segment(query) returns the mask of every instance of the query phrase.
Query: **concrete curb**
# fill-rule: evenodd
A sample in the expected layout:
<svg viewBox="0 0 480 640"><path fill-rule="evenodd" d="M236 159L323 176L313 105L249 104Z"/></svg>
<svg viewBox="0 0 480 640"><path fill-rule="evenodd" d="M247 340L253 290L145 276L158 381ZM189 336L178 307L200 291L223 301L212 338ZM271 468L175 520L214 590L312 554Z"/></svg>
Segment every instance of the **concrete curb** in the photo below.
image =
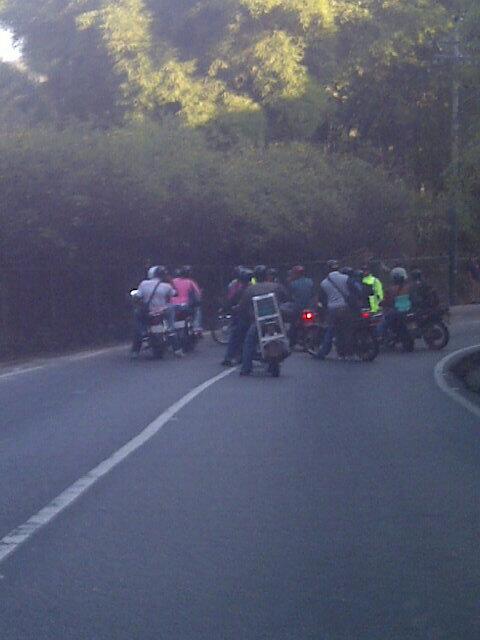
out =
<svg viewBox="0 0 480 640"><path fill-rule="evenodd" d="M454 352L442 359L436 366L434 372L435 381L442 391L455 401L479 418L480 418L480 398L474 393L459 387L459 380L451 371L453 367L466 357L478 352L480 352L480 343Z"/></svg>

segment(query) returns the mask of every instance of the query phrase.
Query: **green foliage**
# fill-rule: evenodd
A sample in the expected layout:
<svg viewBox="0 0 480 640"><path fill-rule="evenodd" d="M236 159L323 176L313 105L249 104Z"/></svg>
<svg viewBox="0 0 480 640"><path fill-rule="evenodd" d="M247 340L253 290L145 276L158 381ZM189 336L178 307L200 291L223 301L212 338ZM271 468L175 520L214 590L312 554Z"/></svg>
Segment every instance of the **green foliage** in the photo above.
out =
<svg viewBox="0 0 480 640"><path fill-rule="evenodd" d="M36 265L47 259L51 266L78 268L87 263L92 270L105 263L138 265L149 255L161 256L166 261L227 262L247 256L254 259L266 254L271 261L329 255L332 245L345 254L363 248L384 254L392 246L384 241L385 228L392 243L400 240L399 227L406 236L411 228L412 197L402 184L391 182L386 175L366 163L344 156L331 156L309 144L278 144L262 149L246 148L222 155L211 149L204 133L177 126L172 119L161 126L147 122L105 132L79 127L68 128L61 132L50 129L35 129L0 139L0 186L3 195L1 213L3 261Z"/></svg>
<svg viewBox="0 0 480 640"><path fill-rule="evenodd" d="M117 141L122 126L131 136L132 126L154 122L173 128L175 135L192 136L192 144L216 165L220 176L234 165L239 172L249 169L240 163L249 154L266 153L273 171L259 174L266 185L287 183L283 164L295 166L303 148L323 177L320 195L312 182L302 194L303 201L282 197L277 209L279 221L285 206L317 211L307 194L316 193L319 202L328 193L344 212L348 200L352 217L361 220L361 210L377 211L368 199L368 189L379 203L376 179L386 194L390 187L399 194L398 179L404 180L412 191L422 195L416 225L423 249L431 238L442 236L445 220L431 211L442 211L451 191L450 176L452 84L455 75L461 81L462 185L465 191L463 218L465 236L476 241L476 178L478 171L480 60L480 10L477 0L48 0L2 0L0 17L25 43L26 62L33 78L42 78L43 83L3 74L5 88L0 106L0 121L5 129L14 122L29 125L40 120L62 127L78 120L110 131ZM461 32L463 63L455 66L449 61L455 14L462 14ZM329 220L332 242L348 245L335 230L339 219L333 212ZM361 236L360 228L348 225L345 229ZM305 178L292 170L299 185ZM228 199L234 191L228 188L222 196ZM126 164L120 172L131 175ZM399 210L392 202L388 209Z"/></svg>

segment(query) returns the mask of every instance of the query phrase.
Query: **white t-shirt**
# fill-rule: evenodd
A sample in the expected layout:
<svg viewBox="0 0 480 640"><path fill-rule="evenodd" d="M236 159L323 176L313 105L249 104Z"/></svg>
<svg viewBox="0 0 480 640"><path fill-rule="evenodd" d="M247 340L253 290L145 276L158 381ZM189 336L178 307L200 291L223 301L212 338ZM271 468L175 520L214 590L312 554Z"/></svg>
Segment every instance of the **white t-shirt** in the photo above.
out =
<svg viewBox="0 0 480 640"><path fill-rule="evenodd" d="M147 303L150 299L154 290L156 289L155 294L154 294L149 306L149 311L153 312L160 311L168 305L172 297L174 297L176 293L175 289L170 284L163 282L159 283L159 279L143 280L138 287L138 291L144 303Z"/></svg>

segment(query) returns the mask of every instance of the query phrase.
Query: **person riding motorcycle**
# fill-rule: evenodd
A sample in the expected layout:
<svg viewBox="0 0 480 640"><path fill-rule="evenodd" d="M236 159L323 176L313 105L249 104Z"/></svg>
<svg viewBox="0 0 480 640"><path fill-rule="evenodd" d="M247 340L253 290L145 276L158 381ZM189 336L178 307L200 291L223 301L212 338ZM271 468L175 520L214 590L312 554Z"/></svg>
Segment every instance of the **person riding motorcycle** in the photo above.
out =
<svg viewBox="0 0 480 640"><path fill-rule="evenodd" d="M362 282L367 291L368 306L369 306L371 312L375 314L379 313L381 305L384 299L384 294L382 282L372 274L370 266L365 265L362 267L363 277Z"/></svg>
<svg viewBox="0 0 480 640"><path fill-rule="evenodd" d="M239 321L244 338L243 342L242 359L242 363L240 375L247 376L251 373L253 366L253 361L258 342L258 334L254 316L253 305L253 297L274 293L279 304L287 301L288 297L287 291L280 283L268 281L268 268L264 265L257 265L254 270L254 276L256 283L249 286L243 294L239 307Z"/></svg>
<svg viewBox="0 0 480 640"><path fill-rule="evenodd" d="M397 267L391 270L390 277L392 284L387 290L385 296L382 306L384 311L384 317L383 321L379 327L379 334L382 338L389 329L391 331L399 337L406 350L412 350L414 343L408 332L406 321L407 314L412 308L412 301L410 295L410 285L408 282L408 275L405 269L401 267Z"/></svg>
<svg viewBox="0 0 480 640"><path fill-rule="evenodd" d="M440 303L438 295L434 288L426 282L423 278L422 272L418 269L414 269L410 275L411 282L410 289L410 295L412 303L412 307L415 312L423 312L437 309Z"/></svg>
<svg viewBox="0 0 480 640"><path fill-rule="evenodd" d="M225 366L232 366L233 360L240 359L245 332L238 312L238 308L244 292L250 286L253 275L253 271L242 267L242 270L237 273L237 277L234 283L230 283L227 294L228 307L232 317L231 322L231 329L225 357L221 364Z"/></svg>
<svg viewBox="0 0 480 640"><path fill-rule="evenodd" d="M186 265L178 269L177 276L173 279L172 283L177 293L172 300L172 304L175 305L177 310L190 310L193 316L193 325L195 333L201 335L202 333L202 318L201 309L202 293L200 288L196 281L192 277L192 266Z"/></svg>
<svg viewBox="0 0 480 640"><path fill-rule="evenodd" d="M296 265L291 269L288 281L288 288L289 296L291 301L283 304L281 308L282 312L285 313L290 321L290 326L288 336L291 349L296 345L298 330L298 323L301 315L304 310L312 306L314 297L314 281L310 278L306 277L305 268L301 265Z"/></svg>
<svg viewBox="0 0 480 640"><path fill-rule="evenodd" d="M131 351L133 357L137 357L140 352L143 339L148 329L148 320L149 314L163 313L168 325L170 344L176 356L183 355L175 329L175 305L171 304L171 300L177 293L173 286L166 267L162 266L155 266L150 268L147 275L147 279L142 281L138 286L136 297L141 303L134 309L134 316L135 332Z"/></svg>

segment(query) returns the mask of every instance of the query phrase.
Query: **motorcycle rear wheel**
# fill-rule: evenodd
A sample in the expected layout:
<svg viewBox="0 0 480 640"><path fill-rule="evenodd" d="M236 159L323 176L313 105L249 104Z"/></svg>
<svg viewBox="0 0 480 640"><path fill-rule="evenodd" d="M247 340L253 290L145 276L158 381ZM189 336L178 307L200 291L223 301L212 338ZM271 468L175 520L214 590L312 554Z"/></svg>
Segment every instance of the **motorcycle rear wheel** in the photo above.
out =
<svg viewBox="0 0 480 640"><path fill-rule="evenodd" d="M268 371L272 377L279 377L280 375L281 368L279 363L276 363L269 365Z"/></svg>
<svg viewBox="0 0 480 640"><path fill-rule="evenodd" d="M164 354L164 347L160 345L152 345L151 350L152 350L152 354L154 359L162 359Z"/></svg>
<svg viewBox="0 0 480 640"><path fill-rule="evenodd" d="M448 328L442 321L436 321L426 326L422 331L422 336L427 346L430 350L441 350L448 344L450 337Z"/></svg>
<svg viewBox="0 0 480 640"><path fill-rule="evenodd" d="M305 330L305 333L303 343L303 348L304 352L315 353L319 350L322 340L321 332L319 328L312 326Z"/></svg>
<svg viewBox="0 0 480 640"><path fill-rule="evenodd" d="M375 360L379 353L379 344L377 339L373 336L369 334L362 334L357 336L356 343L356 351L357 355L361 361L366 362L371 362Z"/></svg>

